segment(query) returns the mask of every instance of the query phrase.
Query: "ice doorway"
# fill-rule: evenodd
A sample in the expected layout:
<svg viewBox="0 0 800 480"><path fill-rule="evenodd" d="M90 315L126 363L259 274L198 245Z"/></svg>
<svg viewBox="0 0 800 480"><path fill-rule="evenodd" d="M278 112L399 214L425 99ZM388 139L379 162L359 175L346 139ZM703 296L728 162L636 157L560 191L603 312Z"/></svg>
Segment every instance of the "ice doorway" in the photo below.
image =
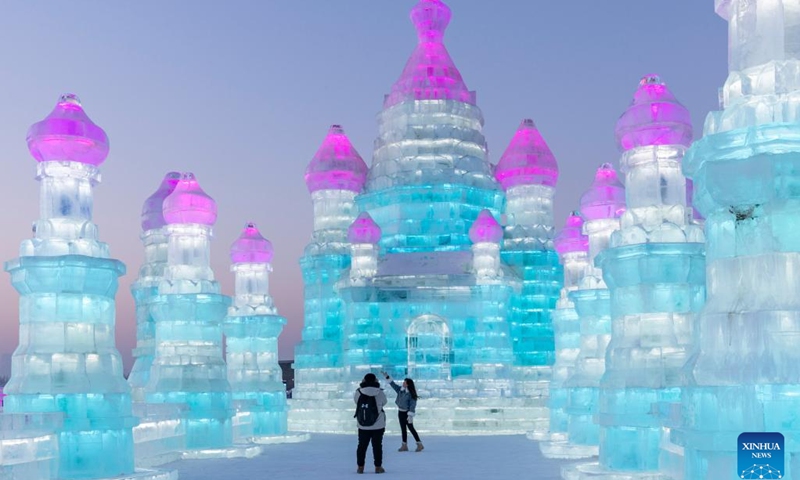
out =
<svg viewBox="0 0 800 480"><path fill-rule="evenodd" d="M412 320L407 329L408 368L409 376L415 379L434 380L450 380L451 376L452 350L452 342L451 331L445 319L439 316L426 314L419 316Z"/></svg>

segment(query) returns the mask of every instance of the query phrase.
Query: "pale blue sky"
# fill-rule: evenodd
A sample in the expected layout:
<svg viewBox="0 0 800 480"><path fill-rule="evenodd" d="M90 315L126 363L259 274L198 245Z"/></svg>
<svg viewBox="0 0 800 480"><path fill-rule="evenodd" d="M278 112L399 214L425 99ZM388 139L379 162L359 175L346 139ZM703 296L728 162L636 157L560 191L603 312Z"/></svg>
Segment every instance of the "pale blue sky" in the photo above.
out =
<svg viewBox="0 0 800 480"><path fill-rule="evenodd" d="M129 266L118 295L117 343L129 369L130 351L135 342L135 322L129 285L135 278L144 253L138 237L140 206L168 170L194 171L201 185L219 203L219 219L212 248L213 266L226 294L232 294L232 276L228 268L228 248L246 221L254 220L276 248L271 290L280 312L290 320L281 339L281 358L291 358L302 327L302 284L298 260L311 234L311 202L303 181L303 172L331 123L341 123L369 165L382 98L401 71L417 40L407 14L416 0L194 0L107 2L79 0L67 2L8 2L0 19L0 85L5 93L0 118L0 137L6 173L0 179L7 207L0 211L5 227L0 238L0 259L12 259L39 213L35 163L26 150L26 128L49 113L61 92L78 93L89 116L110 135L111 154L102 168L103 182L95 191L95 220L113 255ZM559 162L561 173L556 200L556 222L560 226L601 162L619 163L612 129L644 74L658 72L691 112L698 136L707 111L717 108L717 90L726 77L726 23L713 12L713 0L573 0L449 0L454 16L445 41L469 88L477 90L492 162L496 163L522 118L533 117ZM7 276L0 283L0 352L11 352L17 343L17 297Z"/></svg>

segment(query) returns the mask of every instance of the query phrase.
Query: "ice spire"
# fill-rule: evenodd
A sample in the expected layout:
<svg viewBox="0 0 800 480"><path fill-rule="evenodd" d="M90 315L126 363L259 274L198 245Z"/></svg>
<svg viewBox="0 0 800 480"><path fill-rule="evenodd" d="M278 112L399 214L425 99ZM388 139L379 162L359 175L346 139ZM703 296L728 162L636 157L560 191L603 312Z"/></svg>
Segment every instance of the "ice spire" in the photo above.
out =
<svg viewBox="0 0 800 480"><path fill-rule="evenodd" d="M488 209L484 209L479 214L469 231L470 240L475 244L480 243L490 243L499 244L503 237L503 232L502 228Z"/></svg>
<svg viewBox="0 0 800 480"><path fill-rule="evenodd" d="M495 177L502 187L507 190L512 187L522 185L542 185L555 187L558 179L559 172L556 160L532 119L523 119L514 137L500 159L495 170Z"/></svg>
<svg viewBox="0 0 800 480"><path fill-rule="evenodd" d="M620 183L617 172L610 163L604 163L597 170L592 185L580 198L580 213L586 221L618 218L625 211L625 187Z"/></svg>
<svg viewBox="0 0 800 480"><path fill-rule="evenodd" d="M306 185L311 193L321 190L345 190L352 191L357 193L361 191L366 181L367 165L355 149L340 125L331 125L328 134L312 159L307 168L305 176Z"/></svg>
<svg viewBox="0 0 800 480"><path fill-rule="evenodd" d="M350 274L351 284L356 285L361 285L365 284L366 280L374 277L377 272L377 268L379 249L378 244L381 238L382 233L380 228L371 217L368 212L362 212L350 226L348 230L348 240L351 244L351 263Z"/></svg>
<svg viewBox="0 0 800 480"><path fill-rule="evenodd" d="M145 201L142 208L141 219L141 226L143 233L150 230L159 229L166 225L166 221L164 218L164 201L175 189L181 177L179 172L172 171L166 174L157 190L149 197Z"/></svg>
<svg viewBox="0 0 800 480"><path fill-rule="evenodd" d="M248 221L239 237L232 245L230 251L230 256L232 264L253 263L271 263L274 253L274 249L271 242L262 236L255 224Z"/></svg>
<svg viewBox="0 0 800 480"><path fill-rule="evenodd" d="M472 242L473 262L473 269L476 275L478 284L493 283L501 276L500 243L503 238L503 229L488 209L483 209L469 230L469 237Z"/></svg>
<svg viewBox="0 0 800 480"><path fill-rule="evenodd" d="M475 105L475 93L469 91L443 43L444 32L451 20L451 9L440 0L421 0L411 11L411 18L416 28L419 42L407 63L400 77L393 86L390 93L385 97L384 108L388 108L399 103L409 100L438 100L451 99Z"/></svg>
<svg viewBox="0 0 800 480"><path fill-rule="evenodd" d="M216 223L217 215L217 206L215 201L203 191L192 172L183 173L181 178L177 183L172 193L165 198L163 205L163 214L165 221L169 224L194 224L212 226Z"/></svg>
<svg viewBox="0 0 800 480"><path fill-rule="evenodd" d="M564 227L554 239L554 245L557 252L561 255L576 252L588 252L588 237L582 233L582 227L584 223L583 219L578 211L573 211L567 219Z"/></svg>
<svg viewBox="0 0 800 480"><path fill-rule="evenodd" d="M380 241L381 235L381 229L374 221L368 212L362 212L351 225L348 230L348 241L354 244L376 244Z"/></svg>

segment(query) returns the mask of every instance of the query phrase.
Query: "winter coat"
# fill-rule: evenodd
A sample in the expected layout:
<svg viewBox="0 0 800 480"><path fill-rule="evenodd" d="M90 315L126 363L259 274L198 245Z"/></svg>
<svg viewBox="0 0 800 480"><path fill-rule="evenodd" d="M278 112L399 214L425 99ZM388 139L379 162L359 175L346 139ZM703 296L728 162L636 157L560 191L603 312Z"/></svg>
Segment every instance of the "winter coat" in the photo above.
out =
<svg viewBox="0 0 800 480"><path fill-rule="evenodd" d="M417 405L417 400L413 398L408 390L404 389L400 386L393 381L395 380L390 380L390 386L396 391L397 395L395 402L397 406L399 411L405 411L415 413L416 403Z"/></svg>
<svg viewBox="0 0 800 480"><path fill-rule="evenodd" d="M362 394L375 397L377 406L380 412L378 418L374 424L369 426L358 425L359 430L378 430L386 427L386 416L383 408L387 403L387 398L385 394L378 384L376 386L370 385L361 387L354 392L354 401L357 406L360 395Z"/></svg>

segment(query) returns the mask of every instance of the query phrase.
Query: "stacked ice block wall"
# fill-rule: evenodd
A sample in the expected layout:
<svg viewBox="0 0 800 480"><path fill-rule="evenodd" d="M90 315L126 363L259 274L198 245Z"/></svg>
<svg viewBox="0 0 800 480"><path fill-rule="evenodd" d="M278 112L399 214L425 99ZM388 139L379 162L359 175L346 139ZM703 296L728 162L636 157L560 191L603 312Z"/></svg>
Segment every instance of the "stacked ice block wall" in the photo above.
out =
<svg viewBox="0 0 800 480"><path fill-rule="evenodd" d="M798 173L800 166L800 8L795 0L716 0L716 12L729 22L729 75L721 91L722 110L707 115L703 140L696 141L683 160L683 172L694 181L695 204L706 220L707 254L707 302L697 321L696 349L687 366L691 376L683 397L683 428L673 439L685 447L685 479L715 479L746 475L737 465L737 437L744 432L778 432L784 434L785 469L770 474L795 479L800 473L800 368L800 349L796 348L800 332L800 278L796 273L800 267L800 194Z"/></svg>
<svg viewBox="0 0 800 480"><path fill-rule="evenodd" d="M286 322L285 318L279 316L269 293L269 275L274 251L271 243L261 235L254 223L247 223L239 238L231 245L230 256L235 277L235 296L225 321L227 375L232 389L233 399L245 402L242 408L253 415L253 436L280 436L287 432L287 406L285 386L282 382L282 372L278 363L278 338Z"/></svg>
<svg viewBox="0 0 800 480"><path fill-rule="evenodd" d="M40 183L40 215L33 238L22 242L19 258L5 263L13 284L20 295L20 343L12 358L12 375L5 389L4 413L21 415L30 412L35 417L60 413L63 423L38 426L55 428L58 439L58 478L99 478L129 475L134 472L133 425L130 390L123 376L121 357L115 347L115 298L119 277L125 270L123 263L109 258L108 245L98 240L97 227L92 221L93 189L100 179L99 166L106 158L110 147L105 132L87 117L76 95L63 95L49 116L31 127L27 139L30 152L38 162L37 177ZM37 449L37 440L22 439L31 452Z"/></svg>
<svg viewBox="0 0 800 480"><path fill-rule="evenodd" d="M145 389L147 403L177 405L182 408L186 427L186 448L193 450L217 449L230 446L232 442L232 424L231 391L222 350L222 323L231 300L220 293L220 288L210 267L210 240L217 213L216 203L201 188L193 174L184 173L172 192L163 201L163 211L168 239L167 266L156 297L152 299L151 309L155 322L155 334L156 348L149 382Z"/></svg>

